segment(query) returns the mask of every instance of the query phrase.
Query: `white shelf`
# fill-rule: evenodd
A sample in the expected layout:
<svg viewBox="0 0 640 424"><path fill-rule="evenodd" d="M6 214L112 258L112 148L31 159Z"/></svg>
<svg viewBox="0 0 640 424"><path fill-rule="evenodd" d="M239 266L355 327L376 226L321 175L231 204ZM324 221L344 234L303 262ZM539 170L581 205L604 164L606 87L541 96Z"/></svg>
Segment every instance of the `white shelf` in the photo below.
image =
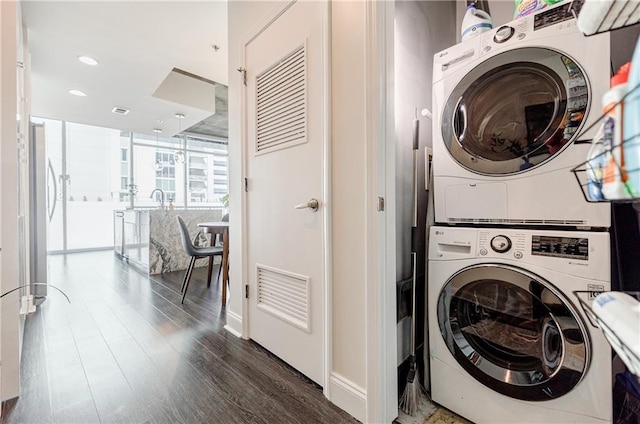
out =
<svg viewBox="0 0 640 424"><path fill-rule="evenodd" d="M640 23L640 2L636 0L574 0L570 6L570 10L577 19L577 25L584 35L588 36L613 30L618 29Z"/></svg>
<svg viewBox="0 0 640 424"><path fill-rule="evenodd" d="M579 301L581 306L591 323L593 327L601 329L610 345L614 348L630 371L640 380L640 376L636 370L640 370L640 357L636 352L638 351L632 348L622 341L619 336L617 330L609 326L594 313L591 306L594 296L594 292L584 291L572 291ZM640 301L640 292L624 292L627 294ZM640 328L638 333L640 337Z"/></svg>

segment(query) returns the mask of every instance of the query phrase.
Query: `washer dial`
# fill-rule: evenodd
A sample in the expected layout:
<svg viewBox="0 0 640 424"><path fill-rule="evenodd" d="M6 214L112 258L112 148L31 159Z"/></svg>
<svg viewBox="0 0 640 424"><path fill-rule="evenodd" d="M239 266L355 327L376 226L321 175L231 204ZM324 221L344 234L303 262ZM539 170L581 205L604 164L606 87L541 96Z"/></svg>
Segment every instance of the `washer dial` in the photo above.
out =
<svg viewBox="0 0 640 424"><path fill-rule="evenodd" d="M493 250L498 253L504 253L510 250L512 245L511 241L507 236L501 235L497 235L490 240L490 245Z"/></svg>

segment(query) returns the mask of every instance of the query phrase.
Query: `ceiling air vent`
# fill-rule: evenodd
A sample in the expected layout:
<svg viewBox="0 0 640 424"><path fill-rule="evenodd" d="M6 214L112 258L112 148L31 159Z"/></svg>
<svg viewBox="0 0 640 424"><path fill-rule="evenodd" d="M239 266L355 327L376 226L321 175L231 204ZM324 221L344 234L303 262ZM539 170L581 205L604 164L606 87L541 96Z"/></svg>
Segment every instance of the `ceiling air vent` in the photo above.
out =
<svg viewBox="0 0 640 424"><path fill-rule="evenodd" d="M119 107L115 107L112 109L112 113L113 113L121 115L127 115L130 111L131 110Z"/></svg>

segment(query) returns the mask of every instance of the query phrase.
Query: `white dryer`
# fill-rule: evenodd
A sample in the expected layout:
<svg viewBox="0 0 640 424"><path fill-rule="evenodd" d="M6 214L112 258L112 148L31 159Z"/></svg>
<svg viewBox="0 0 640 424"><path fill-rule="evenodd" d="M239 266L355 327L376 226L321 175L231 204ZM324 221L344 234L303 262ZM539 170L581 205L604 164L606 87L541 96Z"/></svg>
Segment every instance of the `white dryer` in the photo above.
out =
<svg viewBox="0 0 640 424"><path fill-rule="evenodd" d="M610 86L610 49L608 33L585 38L577 29L567 2L499 27L434 55L433 96L434 119L433 132L433 163L435 194L435 221L441 223L491 223L509 225L556 225L586 227L610 227L610 205L587 202L571 169L585 160L597 126L585 132L600 116L602 95Z"/></svg>
<svg viewBox="0 0 640 424"><path fill-rule="evenodd" d="M606 232L546 231L540 230L431 227L429 243L428 315L432 398L436 402L476 423L604 423L612 420L612 384L611 349L600 330L593 328L572 291L589 291L594 293L610 290L609 236Z"/></svg>

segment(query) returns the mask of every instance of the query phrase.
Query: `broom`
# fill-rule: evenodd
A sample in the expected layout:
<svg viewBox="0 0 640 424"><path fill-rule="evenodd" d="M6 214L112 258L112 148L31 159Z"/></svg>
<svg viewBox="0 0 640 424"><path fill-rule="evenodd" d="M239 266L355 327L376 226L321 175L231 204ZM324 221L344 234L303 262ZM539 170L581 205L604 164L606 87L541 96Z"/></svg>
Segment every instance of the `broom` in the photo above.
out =
<svg viewBox="0 0 640 424"><path fill-rule="evenodd" d="M415 351L415 317L416 309L415 305L416 277L416 252L412 252L413 272L412 316L411 317L411 351L409 359L410 368L408 373L406 386L402 396L401 396L399 405L401 410L406 414L411 416L415 416L421 403L429 399L427 394L420 382L419 372L417 366Z"/></svg>
<svg viewBox="0 0 640 424"><path fill-rule="evenodd" d="M411 416L415 416L418 410L419 404L428 399L427 393L421 385L416 361L415 348L415 330L416 308L416 284L417 262L417 240L416 236L417 226L417 171L419 136L419 123L416 109L416 117L413 122L413 186L414 192L413 205L414 211L413 222L411 236L412 250L411 254L412 258L412 301L410 345L411 349L409 361L410 368L408 373L406 387L400 399L399 407L405 413Z"/></svg>

